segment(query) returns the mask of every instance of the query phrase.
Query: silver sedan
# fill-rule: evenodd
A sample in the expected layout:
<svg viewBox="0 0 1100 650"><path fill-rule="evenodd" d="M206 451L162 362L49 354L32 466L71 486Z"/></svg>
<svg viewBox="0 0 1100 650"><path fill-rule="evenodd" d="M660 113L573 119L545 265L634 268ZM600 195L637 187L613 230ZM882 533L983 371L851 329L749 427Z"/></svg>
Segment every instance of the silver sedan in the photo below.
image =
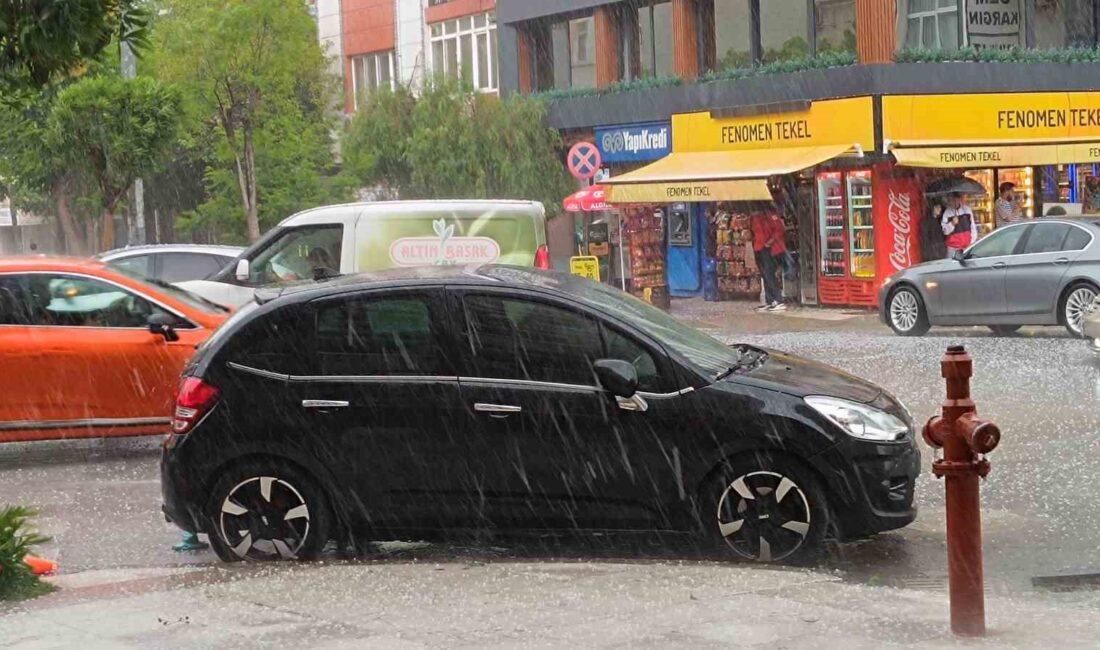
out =
<svg viewBox="0 0 1100 650"><path fill-rule="evenodd" d="M1062 325L1074 336L1082 336L1082 326L1100 290L1100 220L1042 218L1000 228L952 258L924 263L899 272L886 280L879 294L880 317L900 336L921 336L933 325L986 325L997 334L1008 334L1025 325Z"/></svg>

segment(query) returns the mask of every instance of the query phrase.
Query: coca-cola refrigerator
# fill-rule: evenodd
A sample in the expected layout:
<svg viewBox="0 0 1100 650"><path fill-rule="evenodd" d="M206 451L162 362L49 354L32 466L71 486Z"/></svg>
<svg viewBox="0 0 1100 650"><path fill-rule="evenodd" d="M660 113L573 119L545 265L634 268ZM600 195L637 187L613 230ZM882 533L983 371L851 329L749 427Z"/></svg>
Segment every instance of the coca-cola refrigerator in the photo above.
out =
<svg viewBox="0 0 1100 650"><path fill-rule="evenodd" d="M919 232L917 225L921 198L919 184L911 171L887 163L869 168L824 171L817 174L818 278L820 304L827 305L873 307L877 305L877 293L883 280L897 270L896 265L910 266L918 260Z"/></svg>

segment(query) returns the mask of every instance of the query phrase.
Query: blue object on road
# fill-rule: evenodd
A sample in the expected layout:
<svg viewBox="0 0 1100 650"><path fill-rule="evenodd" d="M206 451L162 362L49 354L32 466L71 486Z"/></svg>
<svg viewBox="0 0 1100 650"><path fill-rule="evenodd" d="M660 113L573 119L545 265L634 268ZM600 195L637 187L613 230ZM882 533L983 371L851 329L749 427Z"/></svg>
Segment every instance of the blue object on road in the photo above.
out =
<svg viewBox="0 0 1100 650"><path fill-rule="evenodd" d="M207 548L208 544L198 539L197 533L185 532L181 541L172 547L174 551L181 552L200 550Z"/></svg>

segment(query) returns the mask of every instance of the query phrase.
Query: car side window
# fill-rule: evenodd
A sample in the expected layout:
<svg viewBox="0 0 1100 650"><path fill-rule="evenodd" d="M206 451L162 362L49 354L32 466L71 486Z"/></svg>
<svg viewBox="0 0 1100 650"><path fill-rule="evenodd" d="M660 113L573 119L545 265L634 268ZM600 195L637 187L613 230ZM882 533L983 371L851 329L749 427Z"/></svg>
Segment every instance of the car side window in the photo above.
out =
<svg viewBox="0 0 1100 650"><path fill-rule="evenodd" d="M1042 223L1033 225L1023 249L1022 254L1048 253L1061 251L1063 243L1071 226L1063 223Z"/></svg>
<svg viewBox="0 0 1100 650"><path fill-rule="evenodd" d="M617 359L629 362L635 366L638 376L638 391L659 393L666 392L667 388L657 361L649 351L633 338L611 327L604 325L603 330L606 350L605 358Z"/></svg>
<svg viewBox="0 0 1100 650"><path fill-rule="evenodd" d="M33 274L25 276L24 307L31 325L70 327L146 328L149 315L162 313L175 316L146 299L125 289L102 281L80 276Z"/></svg>
<svg viewBox="0 0 1100 650"><path fill-rule="evenodd" d="M241 332L232 339L237 346L227 354L227 360L252 368L288 375L311 375L309 364L311 359L305 348L309 339L312 323L306 311L300 305L292 305L256 318L242 328Z"/></svg>
<svg viewBox="0 0 1100 650"><path fill-rule="evenodd" d="M25 285L22 276L9 275L0 277L0 325L28 325L31 321L28 298L25 291Z"/></svg>
<svg viewBox="0 0 1100 650"><path fill-rule="evenodd" d="M325 301L318 304L316 320L316 343L320 375L329 376L441 376L453 374L445 347L444 318L441 300L434 295L416 294L362 295Z"/></svg>
<svg viewBox="0 0 1100 650"><path fill-rule="evenodd" d="M1091 242L1092 238L1088 232L1079 227L1071 226L1062 247L1063 251L1075 251L1082 250Z"/></svg>
<svg viewBox="0 0 1100 650"><path fill-rule="evenodd" d="M468 295L464 298L465 316L465 340L469 347L473 376L483 378L523 380L590 386L597 385L591 365L602 356L599 328L595 319L567 309L539 302L495 295Z"/></svg>
<svg viewBox="0 0 1100 650"><path fill-rule="evenodd" d="M137 255L115 260L109 263L110 266L117 268L143 278L150 277L152 272L151 263L152 255Z"/></svg>
<svg viewBox="0 0 1100 650"><path fill-rule="evenodd" d="M313 279L315 269L324 268L336 273L340 272L343 226L337 225L306 226L288 230L262 250L250 261L249 284L256 285L291 282Z"/></svg>
<svg viewBox="0 0 1100 650"><path fill-rule="evenodd" d="M995 231L974 245L968 252L968 258L985 258L1005 256L1014 254L1015 249L1021 238L1029 226L1015 226Z"/></svg>
<svg viewBox="0 0 1100 650"><path fill-rule="evenodd" d="M172 283L204 279L219 269L209 255L194 253L161 253L159 257L159 265L158 278L166 282Z"/></svg>

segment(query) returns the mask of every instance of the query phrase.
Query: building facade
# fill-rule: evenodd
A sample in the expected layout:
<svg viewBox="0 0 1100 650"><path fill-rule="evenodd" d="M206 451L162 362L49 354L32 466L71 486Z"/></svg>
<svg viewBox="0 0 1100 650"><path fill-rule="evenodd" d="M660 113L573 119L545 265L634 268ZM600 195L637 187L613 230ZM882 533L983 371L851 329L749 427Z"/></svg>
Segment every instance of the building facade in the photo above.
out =
<svg viewBox="0 0 1100 650"><path fill-rule="evenodd" d="M540 93L548 100L548 118L569 143L591 140L603 156L608 199L624 217L624 277L634 265L654 294L756 297L761 289L748 225L756 216L778 214L786 225L788 257L783 279L785 299L811 303L872 306L885 280L897 269L944 254L943 235L936 214L944 199L932 190L946 178L965 174L986 189L970 198L981 236L999 226L993 204L1002 185L1009 184L1024 216L1039 216L1056 206L1071 213L1100 213L1100 0L505 0L497 0L501 93Z"/></svg>

